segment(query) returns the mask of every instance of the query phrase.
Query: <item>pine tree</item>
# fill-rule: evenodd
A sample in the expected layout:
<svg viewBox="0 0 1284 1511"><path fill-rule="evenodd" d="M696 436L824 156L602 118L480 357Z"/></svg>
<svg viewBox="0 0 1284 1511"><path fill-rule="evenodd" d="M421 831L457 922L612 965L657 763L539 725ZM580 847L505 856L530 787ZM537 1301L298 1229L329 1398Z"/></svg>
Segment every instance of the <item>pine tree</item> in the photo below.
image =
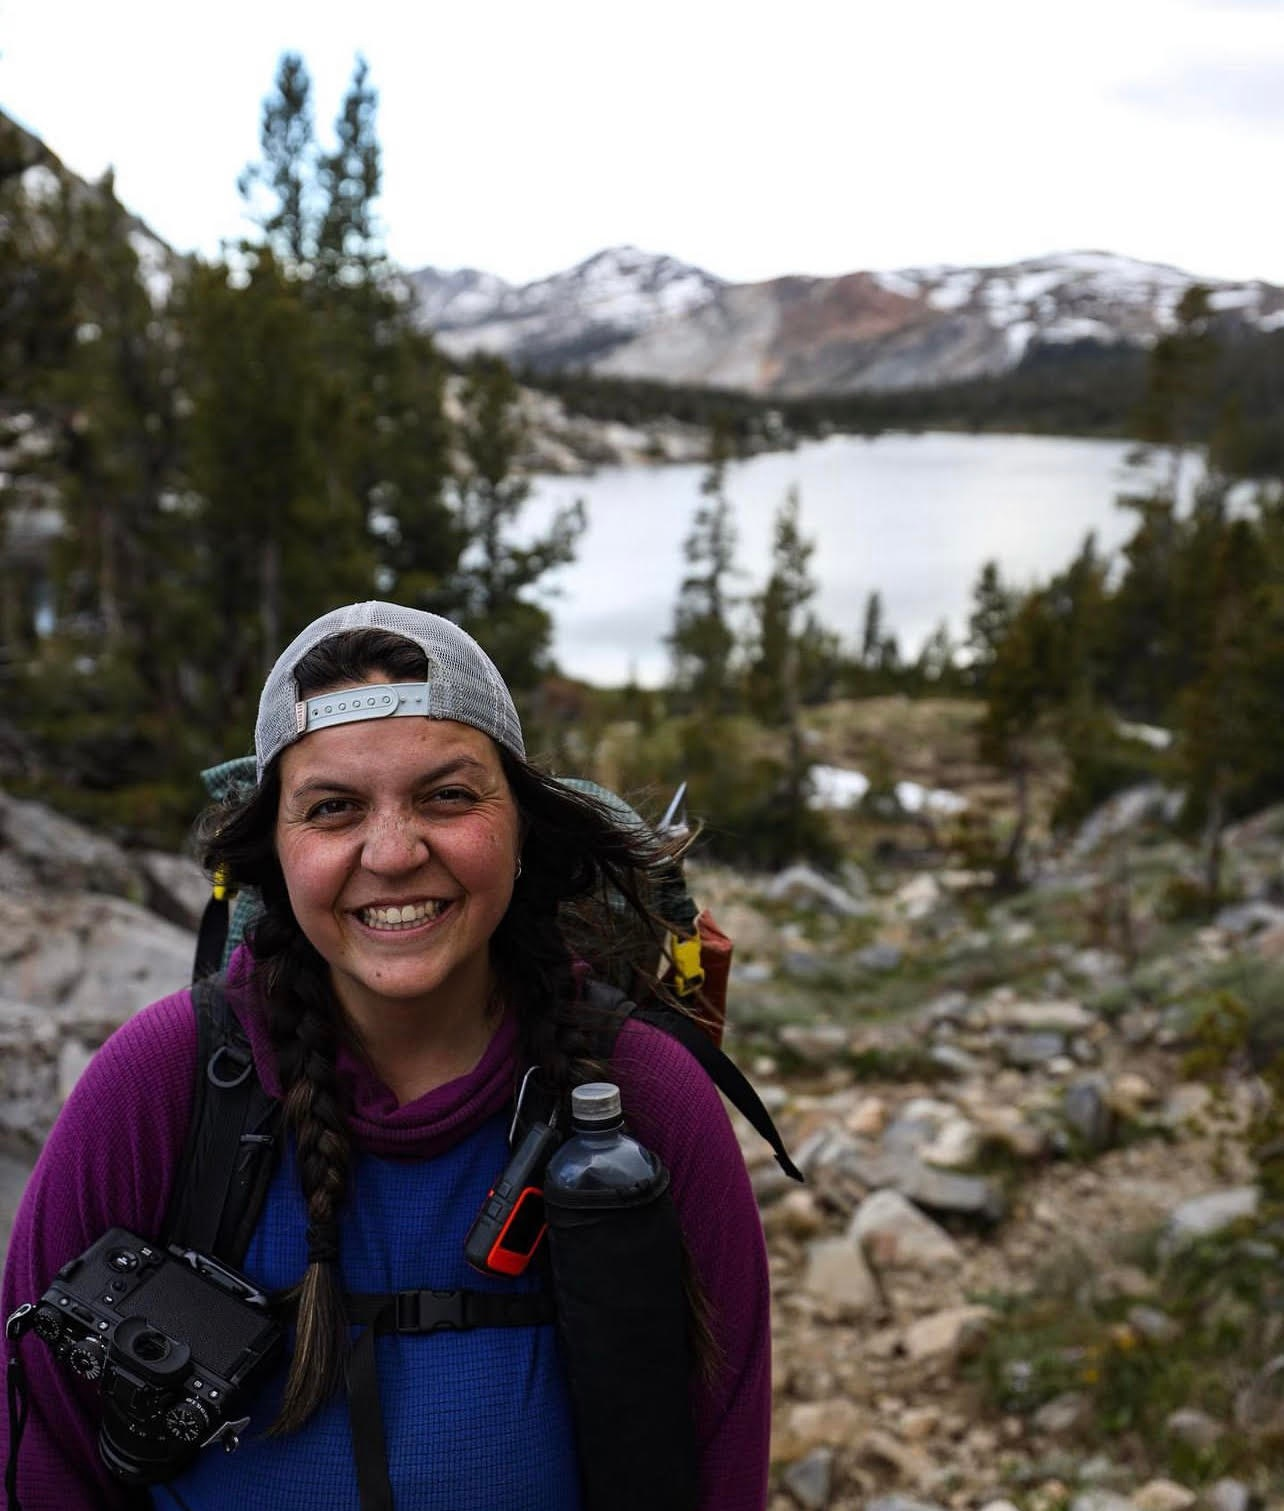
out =
<svg viewBox="0 0 1284 1511"><path fill-rule="evenodd" d="M1184 466L1192 451L1206 440L1213 427L1217 348L1211 325L1210 291L1199 284L1186 289L1177 307L1175 328L1156 342L1148 358L1146 390L1136 421L1141 438L1167 451L1169 465L1164 491L1172 505L1180 502Z"/></svg>
<svg viewBox="0 0 1284 1511"><path fill-rule="evenodd" d="M794 488L775 517L770 574L763 592L755 601L758 623L756 655L750 665L747 680L749 709L768 726L784 727L787 743L786 769L781 808L782 837L793 858L804 852L811 763L804 754L800 716L801 612L818 590L808 568L815 544L803 538L800 525L800 500Z"/></svg>
<svg viewBox="0 0 1284 1511"><path fill-rule="evenodd" d="M317 177L321 206L316 237L318 271L330 283L357 285L368 282L383 259L373 207L381 188L381 158L375 127L377 96L370 84L368 65L359 57L336 123L336 150L320 155Z"/></svg>
<svg viewBox="0 0 1284 1511"><path fill-rule="evenodd" d="M973 590L973 609L969 618L966 644L970 657L969 665L971 684L984 694L990 672L1013 618L1018 596L1003 583L997 562L989 560L983 566Z"/></svg>
<svg viewBox="0 0 1284 1511"><path fill-rule="evenodd" d="M377 99L365 61L359 58L336 120L334 150L322 151L313 131L310 82L302 58L288 53L280 63L274 92L263 105L262 161L246 170L242 190L256 202L266 246L241 252L279 296L293 299L298 339L311 355L305 383L312 397L299 409L301 426L319 426L308 443L315 508L337 521L342 538L348 541L352 572L343 575L367 582L373 568L379 590L415 603L442 603L467 538L447 499L451 439L444 412L445 368L427 333L421 332L384 258L374 206L381 186L381 160L376 128ZM283 553L300 548L283 539Z"/></svg>
<svg viewBox="0 0 1284 1511"><path fill-rule="evenodd" d="M1263 679L1269 633L1273 629L1266 555L1253 522L1227 516L1224 486L1204 489L1202 557L1208 587L1203 596L1198 671L1177 697L1181 735L1178 751L1179 767L1186 781L1188 815L1203 824L1203 886L1211 904L1222 896L1223 831L1239 800L1254 789L1264 769L1263 755L1277 736L1281 699Z"/></svg>
<svg viewBox="0 0 1284 1511"><path fill-rule="evenodd" d="M1055 678L1058 661L1057 630L1045 596L1035 591L1019 604L988 668L986 706L978 732L981 758L991 762L1012 777L1016 795L1016 819L1006 850L1001 859L996 880L1002 886L1016 886L1024 879L1026 851L1030 820L1029 780L1033 739L1045 714L1056 704L1060 692Z"/></svg>
<svg viewBox="0 0 1284 1511"><path fill-rule="evenodd" d="M881 593L875 590L868 594L864 611L860 655L860 664L869 671L878 670L882 663L885 643L883 624L883 610Z"/></svg>
<svg viewBox="0 0 1284 1511"><path fill-rule="evenodd" d="M519 546L512 534L529 494L531 484L518 465L525 436L517 385L509 368L497 358L482 355L471 363L463 393L464 417L460 433L467 468L457 482L458 516L467 548L450 590L461 611L461 622L484 644L514 692L531 692L548 669L552 622L548 611L529 596L551 570L570 562L586 521L582 501L558 512L541 538Z"/></svg>
<svg viewBox="0 0 1284 1511"><path fill-rule="evenodd" d="M796 725L800 696L801 612L818 590L809 569L815 543L802 538L799 519L800 505L797 491L792 489L774 521L770 574L763 592L753 601L756 617L756 644L747 675L749 709L767 725Z"/></svg>
<svg viewBox="0 0 1284 1511"><path fill-rule="evenodd" d="M266 246L254 256L247 278L233 281L223 265L198 270L188 314L192 412L188 431L190 482L199 503L195 523L203 548L200 561L206 600L214 606L214 623L242 625L233 645L222 646L211 668L219 708L241 710L289 632L335 603L370 595L374 568L362 501L346 483L351 432L343 378L319 359L320 323L298 283L285 275Z"/></svg>
<svg viewBox="0 0 1284 1511"><path fill-rule="evenodd" d="M315 175L319 153L315 137L311 80L301 55L286 52L279 61L274 94L265 101L260 130L261 161L247 167L238 182L242 195L252 207L257 199L262 205L258 218L263 235L272 250L278 267L290 274L306 274L317 251Z"/></svg>
<svg viewBox="0 0 1284 1511"><path fill-rule="evenodd" d="M730 606L728 583L733 571L736 534L724 483L729 455L729 437L724 426L715 425L711 436L710 463L700 488L704 502L697 508L691 532L684 543L688 571L681 584L672 630L667 640L674 658L673 689L678 706L716 713L732 706L731 668L736 639L729 617Z"/></svg>
<svg viewBox="0 0 1284 1511"><path fill-rule="evenodd" d="M62 376L76 357L77 335L83 316L77 285L81 252L71 234L74 208L55 175L47 168L43 194L30 170L41 168L40 145L8 119L0 115L0 445L6 456L0 481L0 661L19 666L35 648L37 620L50 609L45 540L56 504L60 457L56 440L66 421L68 401Z"/></svg>

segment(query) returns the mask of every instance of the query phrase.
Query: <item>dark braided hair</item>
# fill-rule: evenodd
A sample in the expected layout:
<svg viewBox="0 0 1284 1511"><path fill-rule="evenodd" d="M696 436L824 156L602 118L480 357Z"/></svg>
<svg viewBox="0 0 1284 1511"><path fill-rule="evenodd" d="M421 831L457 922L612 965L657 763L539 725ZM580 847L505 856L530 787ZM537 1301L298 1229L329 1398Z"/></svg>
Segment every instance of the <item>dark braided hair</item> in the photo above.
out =
<svg viewBox="0 0 1284 1511"><path fill-rule="evenodd" d="M334 1393L342 1378L349 1329L337 1273L339 1219L347 1191L351 1155L346 1115L336 1076L336 1054L347 1029L330 985L329 967L301 930L290 905L274 842L280 791L279 759L268 766L256 791L239 804L210 810L199 829L208 870L222 869L234 884L258 889L263 911L249 932L257 979L264 996L307 1210L307 1269L292 1297L297 1303L298 1333L275 1432L297 1429ZM582 901L598 921L603 955L611 953L609 894L614 891L659 947L662 926L648 908L648 878L673 857L646 830L624 827L608 807L569 789L501 746L498 751L522 824L521 872L509 907L491 939L491 962L500 996L517 1014L523 1066L535 1065L558 1096L601 1071L594 1055L594 1021L575 990L573 953L559 918L564 904ZM415 644L385 630L361 629L334 636L307 654L294 671L301 697L382 675L401 681L424 679L428 660Z"/></svg>

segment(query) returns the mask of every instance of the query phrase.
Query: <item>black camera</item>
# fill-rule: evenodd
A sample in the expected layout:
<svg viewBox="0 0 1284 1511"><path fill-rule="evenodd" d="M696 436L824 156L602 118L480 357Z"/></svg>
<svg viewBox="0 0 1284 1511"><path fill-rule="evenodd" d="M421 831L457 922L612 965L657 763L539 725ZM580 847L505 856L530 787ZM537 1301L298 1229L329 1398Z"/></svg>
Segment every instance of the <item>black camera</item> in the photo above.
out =
<svg viewBox="0 0 1284 1511"><path fill-rule="evenodd" d="M112 1229L79 1257L62 1268L41 1299L31 1323L65 1368L100 1388L104 1407L98 1445L108 1469L127 1484L145 1485L171 1477L191 1462L200 1448L219 1441L230 1451L250 1419L237 1411L250 1389L270 1370L282 1347L284 1332L268 1311L268 1298L241 1275L194 1251L151 1244L122 1229Z"/></svg>

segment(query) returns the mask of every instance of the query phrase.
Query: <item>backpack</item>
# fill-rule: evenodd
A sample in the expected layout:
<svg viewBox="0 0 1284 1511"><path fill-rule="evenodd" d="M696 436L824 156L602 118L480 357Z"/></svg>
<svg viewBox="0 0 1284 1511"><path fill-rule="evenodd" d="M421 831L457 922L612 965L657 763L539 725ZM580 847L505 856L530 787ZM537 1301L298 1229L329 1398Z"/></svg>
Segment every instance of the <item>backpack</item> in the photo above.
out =
<svg viewBox="0 0 1284 1511"><path fill-rule="evenodd" d="M552 1292L419 1291L348 1299L350 1317L361 1329L351 1356L347 1380L362 1511L392 1511L372 1340L379 1331L420 1332L558 1322L561 1345L568 1357L587 1511L692 1511L699 1495L695 1434L687 1404L689 1359L656 1352L626 1371L583 1295L561 1295L555 1274ZM248 1041L228 1001L220 972L258 909L252 893L233 894L217 879L199 934L192 996L199 1029L195 1097L179 1179L167 1216L165 1237L240 1267L277 1165L281 1107L259 1084ZM659 1000L632 1001L621 978L588 981L585 998L602 1027L595 1037L594 1054L608 1064L617 1032L630 1016L676 1037L770 1146L787 1176L802 1181L764 1104L721 1046L731 942L695 905L676 862L658 886L657 911L670 925L668 985L681 998L701 990L699 1017ZM649 1211L628 1213L628 1231L608 1222L599 1228L604 1258L590 1270L607 1268L622 1287L662 1310L652 1329L638 1325L638 1305L631 1307L629 1344L671 1331L672 1312L685 1304L681 1293L682 1245L668 1195ZM254 762L247 757L202 773L211 795L221 800L254 779ZM515 1149L535 1118L551 1119L553 1108L534 1097L516 1108L511 1143ZM645 822L622 800L592 783L567 782L619 812L623 823ZM666 1298L655 1289L661 1271L675 1277ZM608 1433L587 1423L629 1423Z"/></svg>

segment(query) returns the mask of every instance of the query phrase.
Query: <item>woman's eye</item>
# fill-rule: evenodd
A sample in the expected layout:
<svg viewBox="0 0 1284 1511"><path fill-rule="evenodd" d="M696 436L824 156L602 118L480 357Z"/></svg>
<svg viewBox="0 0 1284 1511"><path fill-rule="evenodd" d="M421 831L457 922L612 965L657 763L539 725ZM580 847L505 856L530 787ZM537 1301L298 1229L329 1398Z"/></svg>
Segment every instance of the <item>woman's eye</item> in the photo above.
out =
<svg viewBox="0 0 1284 1511"><path fill-rule="evenodd" d="M341 798L330 798L322 801L312 806L308 811L307 818L312 819L323 819L339 816L348 812L352 805L350 800Z"/></svg>
<svg viewBox="0 0 1284 1511"><path fill-rule="evenodd" d="M430 796L430 801L437 803L442 803L448 806L457 806L471 802L473 798L472 792L467 788L451 786L434 790Z"/></svg>

